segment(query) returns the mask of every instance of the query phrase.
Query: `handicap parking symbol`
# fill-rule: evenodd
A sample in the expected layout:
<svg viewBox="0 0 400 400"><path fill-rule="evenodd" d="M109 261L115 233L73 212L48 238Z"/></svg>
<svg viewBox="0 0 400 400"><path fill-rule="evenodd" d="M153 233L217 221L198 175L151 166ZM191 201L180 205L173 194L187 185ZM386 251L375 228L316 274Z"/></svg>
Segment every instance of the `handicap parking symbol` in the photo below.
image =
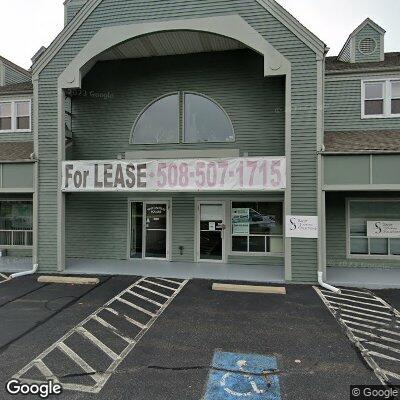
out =
<svg viewBox="0 0 400 400"><path fill-rule="evenodd" d="M206 392L203 400L238 400L242 399L255 400L281 400L280 392L279 377L272 372L277 371L277 362L275 357L251 354L241 354L217 351L214 355L213 359Z"/></svg>

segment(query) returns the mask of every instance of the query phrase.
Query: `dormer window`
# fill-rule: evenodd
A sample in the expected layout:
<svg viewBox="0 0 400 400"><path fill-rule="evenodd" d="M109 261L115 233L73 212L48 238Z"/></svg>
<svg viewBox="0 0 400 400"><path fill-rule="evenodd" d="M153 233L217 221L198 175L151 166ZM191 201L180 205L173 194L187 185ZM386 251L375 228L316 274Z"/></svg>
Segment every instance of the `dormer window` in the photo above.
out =
<svg viewBox="0 0 400 400"><path fill-rule="evenodd" d="M400 80L393 80L388 79L384 80L374 80L362 81L362 118L387 118L400 117Z"/></svg>

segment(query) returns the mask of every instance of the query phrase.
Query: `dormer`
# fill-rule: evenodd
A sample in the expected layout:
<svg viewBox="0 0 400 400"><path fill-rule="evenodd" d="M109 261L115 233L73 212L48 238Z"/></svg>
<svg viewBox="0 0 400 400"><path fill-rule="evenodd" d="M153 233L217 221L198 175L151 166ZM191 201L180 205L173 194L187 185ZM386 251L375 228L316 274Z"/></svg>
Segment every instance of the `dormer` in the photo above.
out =
<svg viewBox="0 0 400 400"><path fill-rule="evenodd" d="M65 0L64 3L64 22L66 26L75 16L81 9L85 4L88 0Z"/></svg>
<svg viewBox="0 0 400 400"><path fill-rule="evenodd" d="M384 35L387 32L368 17L364 22L357 27L350 35L340 53L339 52L338 60L351 63L376 62L384 61Z"/></svg>

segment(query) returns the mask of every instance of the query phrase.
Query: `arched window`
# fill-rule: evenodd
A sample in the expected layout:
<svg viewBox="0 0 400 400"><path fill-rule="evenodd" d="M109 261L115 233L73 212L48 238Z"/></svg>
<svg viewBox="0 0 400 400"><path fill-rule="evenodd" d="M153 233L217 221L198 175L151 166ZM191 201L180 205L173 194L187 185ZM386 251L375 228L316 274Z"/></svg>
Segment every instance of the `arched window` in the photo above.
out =
<svg viewBox="0 0 400 400"><path fill-rule="evenodd" d="M235 138L232 122L226 112L214 101L203 95L187 92L182 92L167 95L158 99L145 108L136 121L132 130L132 143L137 144L180 143L194 143L211 142L218 143L233 142Z"/></svg>
<svg viewBox="0 0 400 400"><path fill-rule="evenodd" d="M167 95L158 99L145 108L143 112L139 116L134 125L133 132L133 144L147 144L170 143L179 143L179 93Z"/></svg>

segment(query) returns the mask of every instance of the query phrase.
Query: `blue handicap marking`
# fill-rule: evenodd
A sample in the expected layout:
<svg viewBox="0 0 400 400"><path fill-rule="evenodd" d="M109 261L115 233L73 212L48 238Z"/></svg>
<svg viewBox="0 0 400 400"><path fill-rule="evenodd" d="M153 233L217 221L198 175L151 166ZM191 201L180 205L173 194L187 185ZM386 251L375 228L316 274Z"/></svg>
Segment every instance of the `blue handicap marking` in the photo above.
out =
<svg viewBox="0 0 400 400"><path fill-rule="evenodd" d="M217 351L214 355L206 392L204 400L238 400L242 399L255 400L281 400L280 392L279 377L273 374L271 375L265 373L277 371L277 362L275 357L251 354L241 354Z"/></svg>

